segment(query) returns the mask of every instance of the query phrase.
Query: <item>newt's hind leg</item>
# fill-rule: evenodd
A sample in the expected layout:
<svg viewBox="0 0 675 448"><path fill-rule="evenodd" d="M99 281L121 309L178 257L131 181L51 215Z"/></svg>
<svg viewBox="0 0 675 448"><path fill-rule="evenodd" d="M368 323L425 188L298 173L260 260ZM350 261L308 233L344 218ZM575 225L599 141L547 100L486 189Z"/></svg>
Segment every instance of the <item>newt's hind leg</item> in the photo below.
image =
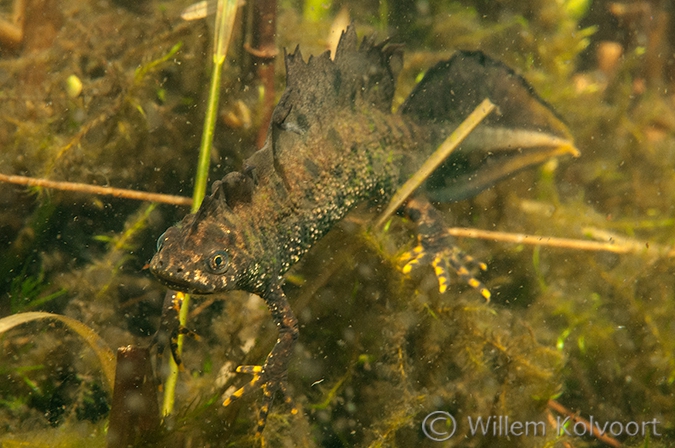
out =
<svg viewBox="0 0 675 448"><path fill-rule="evenodd" d="M417 224L419 244L412 250L402 255L402 260L406 263L403 268L403 272L407 274L416 266L422 264L432 264L439 283L439 292L446 292L449 281L449 270L454 271L461 280L479 291L486 300L490 299L491 295L488 289L472 275L469 269L475 267L485 270L487 265L477 261L454 245L454 239L448 232L438 211L426 200L418 198L411 198L404 208L407 215Z"/></svg>
<svg viewBox="0 0 675 448"><path fill-rule="evenodd" d="M227 406L244 395L258 388L263 388L263 402L258 415L256 434L256 438L261 437L276 391L284 393L286 403L291 406L291 415L297 414L298 410L287 392L287 372L289 359L298 336L298 328L297 321L280 286L274 286L262 295L267 303L279 331L279 336L275 345L262 366L254 365L245 365L237 367L236 372L252 374L253 378L224 401L222 405Z"/></svg>
<svg viewBox="0 0 675 448"><path fill-rule="evenodd" d="M234 392L223 402L223 406L228 406L233 402L252 391L258 388L262 388L263 392L263 403L259 411L255 437L260 438L266 424L266 420L274 400L274 395L277 390L281 391L284 396L284 401L291 408L290 413L295 416L299 411L291 396L288 393L285 379L278 381L272 379L264 380L264 366L252 365L243 365L236 368L236 373L245 373L254 375L252 380Z"/></svg>

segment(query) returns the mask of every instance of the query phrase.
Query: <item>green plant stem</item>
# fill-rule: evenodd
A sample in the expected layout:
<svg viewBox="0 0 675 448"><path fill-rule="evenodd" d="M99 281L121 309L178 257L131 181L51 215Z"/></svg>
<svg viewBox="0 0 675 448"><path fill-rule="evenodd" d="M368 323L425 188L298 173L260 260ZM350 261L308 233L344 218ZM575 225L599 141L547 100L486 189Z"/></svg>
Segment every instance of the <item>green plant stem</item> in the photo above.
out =
<svg viewBox="0 0 675 448"><path fill-rule="evenodd" d="M237 0L219 0L217 5L216 24L214 39L213 63L206 114L200 149L198 164L193 194L192 213L197 211L205 195L207 183L213 138L215 130L221 82L223 64L225 60L227 48L231 37L237 6Z"/></svg>
<svg viewBox="0 0 675 448"><path fill-rule="evenodd" d="M220 83L223 65L214 61L213 69L211 78L205 123L202 135L198 164L193 193L193 201L191 211L193 213L197 211L206 193L207 181L210 163L211 150L215 128L215 119L217 115L218 100L220 92Z"/></svg>
<svg viewBox="0 0 675 448"><path fill-rule="evenodd" d="M214 132L217 114L223 65L230 40L236 14L238 0L219 0L217 5L216 22L214 40L213 63L205 121L202 136L197 171L194 184L192 208L193 213L197 211L205 195L206 191ZM163 401L162 412L165 417L173 412L175 400L175 389L178 377L178 369L172 357L169 361L170 367L170 372L165 383L165 391ZM179 324L186 327L188 314L190 296L185 294L179 315ZM179 334L177 344L177 353L182 354L184 336Z"/></svg>

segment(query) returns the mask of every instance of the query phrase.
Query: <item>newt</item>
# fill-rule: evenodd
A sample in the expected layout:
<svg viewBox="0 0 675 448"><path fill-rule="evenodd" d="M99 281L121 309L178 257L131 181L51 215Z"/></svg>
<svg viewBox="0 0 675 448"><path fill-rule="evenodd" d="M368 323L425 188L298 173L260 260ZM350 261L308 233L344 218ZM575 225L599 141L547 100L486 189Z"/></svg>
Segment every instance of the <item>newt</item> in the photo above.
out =
<svg viewBox="0 0 675 448"><path fill-rule="evenodd" d="M257 294L265 300L278 330L278 339L262 366L239 366L236 372L253 374L253 379L224 402L225 406L253 389L262 388L263 396L255 434L261 435L275 392L285 393L288 362L299 334L298 322L283 291L284 273L357 204L368 201L383 205L467 115L487 96L499 109L485 120L414 198L405 205L405 212L417 223L420 245L411 252L404 272L419 264L432 263L443 293L451 270L489 299L489 290L469 272L471 267L482 266L453 245L440 216L428 201L449 201L471 196L509 175L562 154L578 155L567 127L525 81L511 69L479 52L460 52L430 68L395 114L391 112L397 76L402 66L402 46L366 38L359 44L353 24L342 34L333 60L328 52L305 62L298 47L285 57L287 86L274 110L264 146L250 157L241 171L232 172L213 184L212 194L204 199L199 210L168 230L159 238L157 252L150 263L150 271L163 283L174 290L207 295L232 290L242 290Z"/></svg>

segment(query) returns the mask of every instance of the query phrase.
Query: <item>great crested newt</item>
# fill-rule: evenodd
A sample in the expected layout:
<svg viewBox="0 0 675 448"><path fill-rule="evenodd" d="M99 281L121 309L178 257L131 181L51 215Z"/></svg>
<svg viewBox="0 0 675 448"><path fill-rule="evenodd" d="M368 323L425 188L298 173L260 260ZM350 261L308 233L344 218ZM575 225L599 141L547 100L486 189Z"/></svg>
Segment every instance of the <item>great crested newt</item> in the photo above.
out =
<svg viewBox="0 0 675 448"><path fill-rule="evenodd" d="M212 194L204 199L199 210L165 232L158 240L158 248L149 268L161 282L175 290L199 294L208 294L239 289L260 295L267 304L279 333L275 345L261 366L239 366L236 371L255 375L252 380L225 401L226 405L250 390L262 388L264 396L257 425L258 435L262 432L275 392L286 390L287 365L299 333L298 322L283 291L284 274L321 238L356 205L366 200L384 204L453 130L484 98L488 98L499 108L476 129L457 152L403 208L417 225L421 245L412 251L405 271L417 264L432 263L443 292L451 269L488 299L490 293L464 266L476 263L454 247L441 218L428 201L449 201L471 196L504 177L560 154L577 155L568 129L550 107L537 96L525 80L509 68L479 52L460 52L430 68L395 114L391 110L398 72L402 66L402 46L365 38L359 45L354 26L350 26L342 35L333 60L328 52L305 62L299 49L285 56L287 87L274 110L264 146L248 159L240 172L232 172L213 184ZM453 168L459 165L465 168L460 172Z"/></svg>

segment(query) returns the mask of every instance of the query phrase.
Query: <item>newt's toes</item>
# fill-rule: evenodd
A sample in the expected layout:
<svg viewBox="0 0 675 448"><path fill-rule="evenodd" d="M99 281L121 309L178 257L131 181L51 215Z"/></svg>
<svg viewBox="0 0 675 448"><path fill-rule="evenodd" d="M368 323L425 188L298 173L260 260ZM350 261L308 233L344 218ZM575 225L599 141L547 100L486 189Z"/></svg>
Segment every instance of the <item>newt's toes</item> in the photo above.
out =
<svg viewBox="0 0 675 448"><path fill-rule="evenodd" d="M450 272L453 271L463 282L476 289L486 300L490 300L491 294L484 284L475 278L471 273L467 267L476 267L483 271L487 269L486 263L476 261L474 258L464 253L454 245L451 245L435 249L428 248L422 243L417 246L412 250L407 252L400 256L399 260L405 263L402 268L403 274L408 274L415 268L420 265L431 264L438 281L440 293L446 293L450 280Z"/></svg>

